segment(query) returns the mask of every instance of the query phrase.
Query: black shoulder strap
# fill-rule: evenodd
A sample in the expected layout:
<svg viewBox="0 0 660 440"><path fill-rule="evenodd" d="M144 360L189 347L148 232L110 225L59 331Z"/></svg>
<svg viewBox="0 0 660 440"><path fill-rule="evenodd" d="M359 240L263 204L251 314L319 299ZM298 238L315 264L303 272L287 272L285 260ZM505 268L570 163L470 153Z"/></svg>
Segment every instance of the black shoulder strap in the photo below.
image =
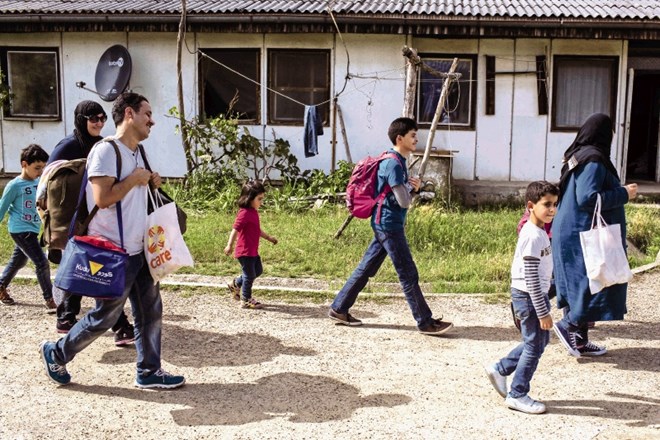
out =
<svg viewBox="0 0 660 440"><path fill-rule="evenodd" d="M140 152L142 158L146 169L151 172L152 170L148 161L146 155L144 148L142 144L138 144L138 148Z"/></svg>
<svg viewBox="0 0 660 440"><path fill-rule="evenodd" d="M113 147L115 151L116 155L116 162L117 176L116 181L119 181L121 173L122 167L122 163L121 154L119 150L118 146L114 140L110 138L107 138L103 141L108 141ZM85 219L81 225L81 230L86 230L89 224L99 209L97 205L95 205L92 210ZM81 195L78 205L77 212L82 205L82 195ZM86 181L81 182L81 188L86 188ZM85 191L81 189L81 193L83 195ZM87 174L86 171L84 175L86 180Z"/></svg>

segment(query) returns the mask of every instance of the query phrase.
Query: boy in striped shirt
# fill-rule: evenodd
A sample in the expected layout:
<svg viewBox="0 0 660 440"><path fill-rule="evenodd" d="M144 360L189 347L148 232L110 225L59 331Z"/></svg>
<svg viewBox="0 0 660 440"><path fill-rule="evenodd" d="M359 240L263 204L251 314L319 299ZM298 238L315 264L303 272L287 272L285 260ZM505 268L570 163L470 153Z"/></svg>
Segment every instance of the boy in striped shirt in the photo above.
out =
<svg viewBox="0 0 660 440"><path fill-rule="evenodd" d="M544 404L529 397L530 383L544 349L549 341L549 331L553 326L548 295L553 270L551 248L548 235L544 228L545 224L550 223L554 217L558 202L559 190L556 185L543 181L529 183L526 192L527 209L530 214L529 220L520 231L511 270L511 294L515 315L521 322L522 342L505 357L494 364L486 367L487 374L496 391L505 399L505 403L509 408L531 414L539 414L545 412L546 408ZM507 376L514 374L510 390L507 395Z"/></svg>

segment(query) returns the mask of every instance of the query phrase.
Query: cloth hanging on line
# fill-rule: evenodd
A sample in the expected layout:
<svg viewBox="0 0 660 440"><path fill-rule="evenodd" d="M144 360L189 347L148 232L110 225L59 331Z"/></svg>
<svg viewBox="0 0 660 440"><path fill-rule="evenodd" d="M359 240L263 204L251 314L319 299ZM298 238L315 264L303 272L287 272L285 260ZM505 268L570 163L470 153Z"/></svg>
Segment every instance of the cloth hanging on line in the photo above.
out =
<svg viewBox="0 0 660 440"><path fill-rule="evenodd" d="M304 145L305 157L311 157L318 154L318 136L323 135L323 122L317 112L317 106L305 106L304 113Z"/></svg>

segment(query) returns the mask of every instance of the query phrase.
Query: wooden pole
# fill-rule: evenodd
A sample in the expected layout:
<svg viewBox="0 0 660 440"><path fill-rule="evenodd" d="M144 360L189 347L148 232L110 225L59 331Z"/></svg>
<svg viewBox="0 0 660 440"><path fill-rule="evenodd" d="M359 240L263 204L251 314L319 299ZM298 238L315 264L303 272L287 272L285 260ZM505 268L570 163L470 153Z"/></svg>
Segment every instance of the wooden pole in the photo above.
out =
<svg viewBox="0 0 660 440"><path fill-rule="evenodd" d="M419 178L423 180L426 167L432 146L436 129L438 123L447 98L452 81L460 76L460 74L454 74L455 70L458 65L458 58L454 58L446 79L445 79L441 93L431 125L424 154L419 170Z"/></svg>
<svg viewBox="0 0 660 440"><path fill-rule="evenodd" d="M341 108L337 102L336 107L339 120L339 123L341 127L341 132L345 148L346 158L349 163L353 163L350 151L349 144L345 127L345 125Z"/></svg>
<svg viewBox="0 0 660 440"><path fill-rule="evenodd" d="M181 9L182 9L178 32L177 39L177 52L176 57L177 79L177 91L179 118L179 122L181 130L182 143L184 150L188 171L192 170L193 166L189 142L188 141L188 132L186 124L183 94L182 71L182 48L185 37L185 23L187 11L186 0L181 0Z"/></svg>
<svg viewBox="0 0 660 440"><path fill-rule="evenodd" d="M402 50L404 58L406 56L406 85L404 101L404 105L402 111L402 117L414 118L414 107L418 73L421 60L417 54L417 50L404 46Z"/></svg>

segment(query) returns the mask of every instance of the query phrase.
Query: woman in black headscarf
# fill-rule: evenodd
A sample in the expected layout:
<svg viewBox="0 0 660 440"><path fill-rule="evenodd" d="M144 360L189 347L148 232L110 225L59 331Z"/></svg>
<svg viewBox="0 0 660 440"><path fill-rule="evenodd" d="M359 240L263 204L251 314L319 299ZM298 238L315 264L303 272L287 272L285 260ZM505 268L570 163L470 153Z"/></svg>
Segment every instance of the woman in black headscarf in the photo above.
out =
<svg viewBox="0 0 660 440"><path fill-rule="evenodd" d="M606 353L606 348L588 341L588 322L614 320L622 320L626 311L626 301L627 283L611 286L594 295L590 291L580 241L579 233L590 229L598 193L601 198L601 214L607 224L621 224L622 241L625 249L626 225L624 205L637 194L637 184L622 186L615 168L610 159L611 145L613 134L612 122L609 116L598 113L590 116L580 129L574 141L564 154L560 180L560 201L552 227L552 248L555 280L559 308L564 308L565 317L554 325L554 330L572 356L598 356Z"/></svg>
<svg viewBox="0 0 660 440"><path fill-rule="evenodd" d="M48 160L49 164L58 160L72 160L86 158L94 145L102 139L101 132L107 119L107 115L101 105L94 101L87 100L79 103L74 110L74 132L60 141L55 147ZM57 321L56 328L59 333L66 333L77 321L76 315L81 311L81 296L64 293L64 297L57 310ZM129 344L134 341L134 327L128 320L126 314L122 312L117 322L112 328L115 333L115 344L119 346Z"/></svg>

